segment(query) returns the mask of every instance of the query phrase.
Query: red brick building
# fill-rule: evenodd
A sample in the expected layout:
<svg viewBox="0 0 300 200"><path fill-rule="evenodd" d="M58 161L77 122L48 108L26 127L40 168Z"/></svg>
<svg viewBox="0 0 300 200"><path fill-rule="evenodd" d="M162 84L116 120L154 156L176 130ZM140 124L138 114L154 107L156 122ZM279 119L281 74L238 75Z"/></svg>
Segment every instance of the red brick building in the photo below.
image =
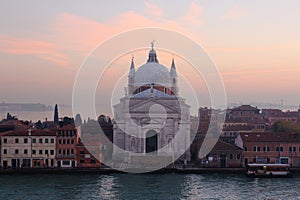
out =
<svg viewBox="0 0 300 200"><path fill-rule="evenodd" d="M289 164L293 167L300 167L300 133L281 133L267 132L263 133L259 132L260 133L240 133L235 142L237 146L243 148L243 166L245 166L249 163L280 163Z"/></svg>
<svg viewBox="0 0 300 200"><path fill-rule="evenodd" d="M69 124L58 128L57 132L57 136L56 141L57 139L56 146L56 150L57 148L56 155L57 167L76 167L77 163L76 156L76 148L78 139L77 132L77 131L74 125Z"/></svg>
<svg viewBox="0 0 300 200"><path fill-rule="evenodd" d="M197 167L221 168L235 168L242 167L242 154L243 150L240 148L234 145L225 142L219 139L218 139L217 143L214 146L210 151L205 157L198 160L200 164L201 165ZM206 148L203 146L204 137L203 135L201 142L195 143L193 147L193 151L199 152L200 157L202 152L202 148ZM205 139L206 141L206 145L210 143L209 139ZM211 139L211 143L214 143L215 141ZM202 153L205 155L205 152Z"/></svg>
<svg viewBox="0 0 300 200"><path fill-rule="evenodd" d="M267 120L270 125L272 125L277 121L281 120L282 121L292 121L292 122L300 124L300 109L297 111L287 111L285 112L279 109L262 109L262 114L266 120Z"/></svg>
<svg viewBox="0 0 300 200"><path fill-rule="evenodd" d="M99 148L97 145L93 145L90 141L88 142L89 144L85 146L81 139L79 137L76 147L76 153L77 163L77 167L90 168L96 168L101 166L101 161L100 163L101 158L101 154L99 154ZM96 157L97 155L97 159Z"/></svg>
<svg viewBox="0 0 300 200"><path fill-rule="evenodd" d="M255 116L260 114L260 110L256 107L254 107L250 105L243 105L236 107L229 110L228 109L228 114L229 112L231 118L254 118Z"/></svg>

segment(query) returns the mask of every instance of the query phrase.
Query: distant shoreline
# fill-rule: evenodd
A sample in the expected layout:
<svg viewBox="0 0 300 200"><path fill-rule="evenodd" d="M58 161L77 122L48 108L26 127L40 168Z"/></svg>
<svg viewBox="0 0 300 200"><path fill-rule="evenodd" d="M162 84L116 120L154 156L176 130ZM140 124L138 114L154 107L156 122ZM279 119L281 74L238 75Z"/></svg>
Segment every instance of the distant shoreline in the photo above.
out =
<svg viewBox="0 0 300 200"><path fill-rule="evenodd" d="M53 107L52 106L39 103L7 103L3 102L1 103L0 104L0 111L3 112L13 112L18 111L35 112L52 111L53 109Z"/></svg>

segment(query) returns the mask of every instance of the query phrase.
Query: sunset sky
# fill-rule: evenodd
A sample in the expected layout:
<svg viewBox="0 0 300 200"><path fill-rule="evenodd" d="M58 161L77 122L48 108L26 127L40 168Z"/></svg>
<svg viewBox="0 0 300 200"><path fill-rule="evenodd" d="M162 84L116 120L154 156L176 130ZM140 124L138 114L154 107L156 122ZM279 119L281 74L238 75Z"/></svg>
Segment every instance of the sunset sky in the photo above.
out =
<svg viewBox="0 0 300 200"><path fill-rule="evenodd" d="M92 49L102 42L121 32L144 27L161 27L177 31L188 36L203 47L219 69L224 82L229 103L242 103L259 102L280 103L282 99L285 105L300 105L300 0L265 0L239 1L235 0L221 1L183 1L179 0L171 1L114 1L76 1L72 0L56 1L41 1L33 0L21 1L13 0L1 2L0 11L0 101L9 102L37 102L53 105L57 103L70 105L72 101L72 89L77 71L83 61ZM130 67L130 55L124 65ZM154 38L149 38L148 46ZM170 62L162 63L169 66Z"/></svg>

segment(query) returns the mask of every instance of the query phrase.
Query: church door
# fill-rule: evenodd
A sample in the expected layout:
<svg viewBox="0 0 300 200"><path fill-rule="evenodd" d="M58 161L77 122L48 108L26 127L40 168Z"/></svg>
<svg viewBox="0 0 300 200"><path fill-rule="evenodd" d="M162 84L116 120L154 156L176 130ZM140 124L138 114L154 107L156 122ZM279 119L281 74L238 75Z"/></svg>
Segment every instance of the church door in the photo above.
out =
<svg viewBox="0 0 300 200"><path fill-rule="evenodd" d="M149 130L146 134L146 153L154 152L157 151L158 147L157 137L157 133L153 130Z"/></svg>

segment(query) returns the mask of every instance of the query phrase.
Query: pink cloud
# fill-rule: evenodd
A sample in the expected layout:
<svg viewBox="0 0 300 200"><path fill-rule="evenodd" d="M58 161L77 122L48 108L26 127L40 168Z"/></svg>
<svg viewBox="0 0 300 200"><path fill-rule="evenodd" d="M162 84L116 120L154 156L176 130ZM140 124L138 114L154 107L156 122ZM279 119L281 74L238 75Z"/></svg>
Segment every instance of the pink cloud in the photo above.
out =
<svg viewBox="0 0 300 200"><path fill-rule="evenodd" d="M203 8L201 6L194 2L192 2L190 6L188 11L187 12L182 18L183 23L188 23L189 25L193 25L198 26L203 25L204 22L203 21L200 17L203 11Z"/></svg>
<svg viewBox="0 0 300 200"><path fill-rule="evenodd" d="M0 41L1 45L0 48L0 52L11 54L22 55L34 55L41 58L45 60L48 60L57 64L61 66L66 66L70 63L69 62L68 58L63 54L59 52L59 47L53 43L37 40L28 39L13 37L12 36L0 35Z"/></svg>
<svg viewBox="0 0 300 200"><path fill-rule="evenodd" d="M144 12L151 16L155 17L159 18L157 17L162 17L163 13L163 10L157 5L153 3L151 3L148 1L144 1L145 9L144 7Z"/></svg>
<svg viewBox="0 0 300 200"><path fill-rule="evenodd" d="M51 25L50 28L53 33L56 37L55 40L60 41L61 48L75 49L83 54L83 55L88 52L101 42L113 36L122 32L127 31L134 29L146 27L157 27L166 28L184 33L187 32L181 26L179 22L163 19L158 21L148 18L133 11L127 11L120 14L112 18L107 21L103 22L96 21L88 18L67 13L64 13L57 16ZM186 34L191 35L190 32Z"/></svg>
<svg viewBox="0 0 300 200"><path fill-rule="evenodd" d="M221 18L225 20L229 20L238 19L248 15L248 12L245 10L237 6L236 6L232 8L225 13Z"/></svg>

